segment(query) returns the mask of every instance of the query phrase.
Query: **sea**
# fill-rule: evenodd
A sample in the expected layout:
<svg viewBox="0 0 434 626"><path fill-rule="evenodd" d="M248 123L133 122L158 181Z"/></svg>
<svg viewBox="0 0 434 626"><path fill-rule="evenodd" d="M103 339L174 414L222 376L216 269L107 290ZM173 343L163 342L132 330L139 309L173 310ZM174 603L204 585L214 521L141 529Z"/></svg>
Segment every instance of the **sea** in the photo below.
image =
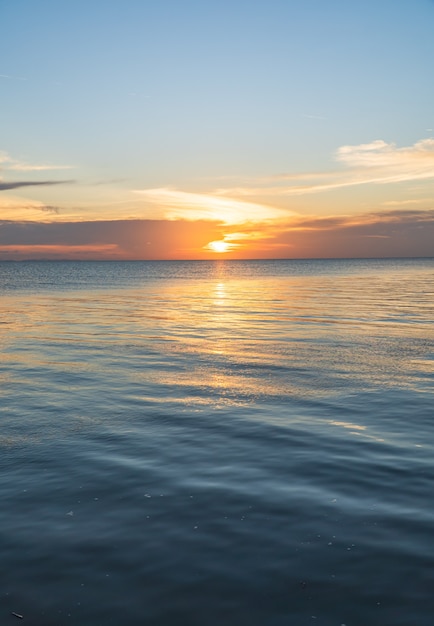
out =
<svg viewBox="0 0 434 626"><path fill-rule="evenodd" d="M1 261L0 267L0 625L49 626L433 626L434 615L434 259L357 260L177 261Z"/></svg>

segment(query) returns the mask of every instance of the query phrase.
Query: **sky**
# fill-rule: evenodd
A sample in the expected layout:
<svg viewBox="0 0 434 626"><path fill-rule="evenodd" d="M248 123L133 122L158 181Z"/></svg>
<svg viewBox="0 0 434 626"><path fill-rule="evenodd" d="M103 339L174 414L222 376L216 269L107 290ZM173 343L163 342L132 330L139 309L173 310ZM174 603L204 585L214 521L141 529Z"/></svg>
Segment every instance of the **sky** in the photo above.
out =
<svg viewBox="0 0 434 626"><path fill-rule="evenodd" d="M434 56L434 0L64 0L0 0L0 259L200 259L392 257L434 256L434 82L431 75Z"/></svg>

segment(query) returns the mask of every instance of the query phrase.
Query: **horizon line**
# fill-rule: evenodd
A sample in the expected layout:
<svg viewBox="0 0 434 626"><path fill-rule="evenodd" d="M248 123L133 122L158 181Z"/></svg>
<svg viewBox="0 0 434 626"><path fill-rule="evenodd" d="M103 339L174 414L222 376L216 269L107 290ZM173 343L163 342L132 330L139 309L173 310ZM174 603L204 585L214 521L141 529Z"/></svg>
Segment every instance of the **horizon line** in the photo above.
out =
<svg viewBox="0 0 434 626"><path fill-rule="evenodd" d="M411 259L415 260L426 259L434 259L434 255L426 256L390 256L378 257L376 256L368 257L280 257L255 258L233 259L235 258L191 259L187 258L183 259L110 259L103 258L99 259L73 258L34 258L12 259L0 259L0 262L12 262L16 263L25 262L114 262L119 263L126 262L131 263L135 262L139 263L144 262L222 262L271 261L338 261L385 260L396 260Z"/></svg>

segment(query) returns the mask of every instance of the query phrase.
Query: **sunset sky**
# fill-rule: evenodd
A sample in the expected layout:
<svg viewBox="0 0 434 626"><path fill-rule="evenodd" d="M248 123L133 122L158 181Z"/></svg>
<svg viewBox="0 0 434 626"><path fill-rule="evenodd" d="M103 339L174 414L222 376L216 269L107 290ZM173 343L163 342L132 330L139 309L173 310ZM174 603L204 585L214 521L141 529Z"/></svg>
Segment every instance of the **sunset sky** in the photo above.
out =
<svg viewBox="0 0 434 626"><path fill-rule="evenodd" d="M0 0L0 259L56 258L116 259L285 258L434 256L434 1L428 0L129 0Z"/></svg>

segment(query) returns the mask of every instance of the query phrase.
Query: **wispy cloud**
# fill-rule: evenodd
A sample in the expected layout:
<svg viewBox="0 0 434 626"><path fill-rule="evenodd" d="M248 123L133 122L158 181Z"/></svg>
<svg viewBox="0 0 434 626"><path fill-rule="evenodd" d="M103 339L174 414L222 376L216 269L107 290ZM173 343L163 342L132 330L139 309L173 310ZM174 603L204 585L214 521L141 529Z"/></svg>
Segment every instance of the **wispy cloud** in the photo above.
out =
<svg viewBox="0 0 434 626"><path fill-rule="evenodd" d="M360 185L397 183L408 181L417 181L434 179L434 138L420 140L411 146L399 148L396 144L378 140L366 144L341 146L335 153L335 160L343 165L344 169L327 172L310 172L298 174L285 174L258 180L250 186L219 189L214 193L218 195L239 197L268 196L293 196L319 193L336 189Z"/></svg>
<svg viewBox="0 0 434 626"><path fill-rule="evenodd" d="M33 164L22 161L12 158L9 154L5 152L0 152L0 163L3 169L7 170L18 171L35 171L58 170L71 169L74 167L70 165L39 164Z"/></svg>
<svg viewBox="0 0 434 626"><path fill-rule="evenodd" d="M278 219L288 215L288 212L271 206L222 197L215 194L190 193L174 189L162 188L153 189L135 190L144 200L164 211L166 219L183 219L196 220L201 219L216 220L228 225L254 221L262 221L272 219Z"/></svg>
<svg viewBox="0 0 434 626"><path fill-rule="evenodd" d="M39 165L35 164L21 163L15 162L14 164L10 165L7 169L15 171L37 171L56 170L60 170L73 169L73 166L65 165L40 164Z"/></svg>
<svg viewBox="0 0 434 626"><path fill-rule="evenodd" d="M434 206L434 202L433 198L414 198L416 199L400 200L392 200L383 202L381 206L398 206L417 205L421 206L423 204L429 203Z"/></svg>
<svg viewBox="0 0 434 626"><path fill-rule="evenodd" d="M20 81L26 81L27 79L28 78L22 77L13 76L6 74L0 74L0 78L11 80Z"/></svg>
<svg viewBox="0 0 434 626"><path fill-rule="evenodd" d="M41 202L12 196L8 194L0 195L0 220L25 221L51 221L54 219L59 220L61 215L64 220L69 216L65 215L65 209L58 206L48 205Z"/></svg>
<svg viewBox="0 0 434 626"><path fill-rule="evenodd" d="M412 146L399 148L394 144L378 140L371 143L352 146L341 146L337 152L337 160L350 167L385 169L393 176L403 176L404 180L413 179L413 176L419 177L424 174L430 177L434 176L434 139L430 138L418 141Z"/></svg>

